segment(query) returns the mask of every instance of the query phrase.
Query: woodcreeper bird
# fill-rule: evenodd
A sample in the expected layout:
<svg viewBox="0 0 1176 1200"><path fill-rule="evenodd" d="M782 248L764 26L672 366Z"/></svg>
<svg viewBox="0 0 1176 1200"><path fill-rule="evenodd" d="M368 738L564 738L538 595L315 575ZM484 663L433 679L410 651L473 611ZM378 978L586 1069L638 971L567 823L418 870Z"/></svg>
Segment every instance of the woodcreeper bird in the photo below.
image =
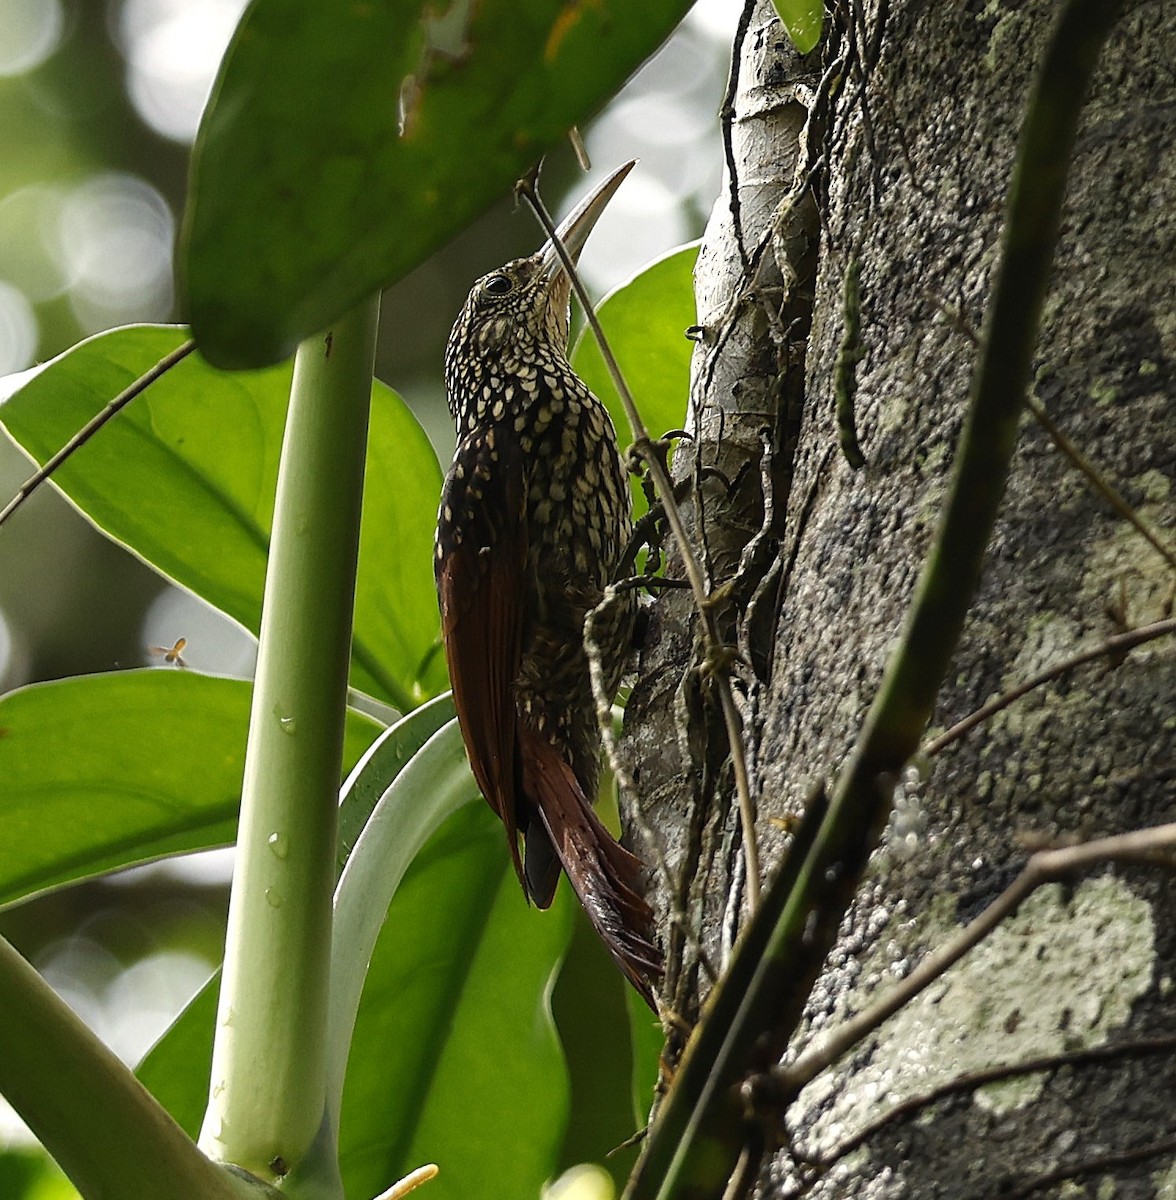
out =
<svg viewBox="0 0 1176 1200"><path fill-rule="evenodd" d="M488 803L504 824L513 865L528 897L542 909L552 902L561 866L608 951L650 1005L662 958L652 941L652 912L640 892L641 862L610 835L593 810L600 772L600 738L584 640L585 616L599 604L632 535L630 496L611 419L568 362L570 280L551 240L536 255L510 262L476 281L451 332L444 361L448 404L457 429L457 446L444 484L438 520L435 563L444 641L457 715L475 779ZM631 590L603 610L594 627L606 689L615 694L631 648L636 607ZM576 208L556 231L574 263L594 225L633 163L617 170Z"/></svg>

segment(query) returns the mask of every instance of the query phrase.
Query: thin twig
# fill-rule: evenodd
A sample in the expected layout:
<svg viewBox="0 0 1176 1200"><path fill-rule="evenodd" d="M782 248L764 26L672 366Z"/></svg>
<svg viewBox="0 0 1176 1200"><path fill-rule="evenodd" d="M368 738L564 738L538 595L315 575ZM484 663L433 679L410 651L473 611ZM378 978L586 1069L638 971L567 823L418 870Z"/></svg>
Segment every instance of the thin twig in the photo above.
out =
<svg viewBox="0 0 1176 1200"><path fill-rule="evenodd" d="M605 686L605 672L596 625L606 612L615 606L622 593L647 584L640 576L606 587L598 604L585 615L583 637L597 718L607 762L619 789L632 795L637 793L636 784L620 756L613 724L613 701ZM645 818L638 805L634 807L634 816L636 827L649 847L654 866L664 882L667 896L674 898L676 889L661 838ZM682 907L675 902L669 919L679 927L713 981L716 975L697 933Z"/></svg>
<svg viewBox="0 0 1176 1200"><path fill-rule="evenodd" d="M622 579L632 577L636 570L636 561L641 549L647 547L652 550L656 543L660 554L660 541L655 543L657 525L665 520L664 504L655 500L650 507L633 525L633 534L617 569L617 578ZM683 479L677 484L674 492L675 500L683 500L693 486L691 479ZM668 581L662 576L650 576L646 573L641 582L647 586L655 579L662 579L662 583L652 586L665 586ZM688 581L675 581L674 586L690 587ZM646 572L650 570L647 559Z"/></svg>
<svg viewBox="0 0 1176 1200"><path fill-rule="evenodd" d="M1055 446L1087 480L1092 488L1116 512L1132 525L1141 536L1176 570L1176 553L1127 501L1050 416L1045 406L1031 392L1025 395L1025 405L1053 442ZM961 311L932 293L931 300L949 320L954 328L979 347L980 342L978 334Z"/></svg>
<svg viewBox="0 0 1176 1200"><path fill-rule="evenodd" d="M725 658L717 629L713 607L701 567L690 542L668 470L665 444L652 441L596 314L595 308L536 188L533 176L524 176L515 187L529 204L557 253L579 301L623 405L634 436L633 452L646 462L680 551L702 623L707 649L707 662L714 670L713 676L724 714L737 787L747 869L748 905L754 911L759 902L760 878L753 812L739 720L726 670L720 666Z"/></svg>
<svg viewBox="0 0 1176 1200"><path fill-rule="evenodd" d="M720 110L720 117L723 147L728 179L729 199L733 236L745 273L750 269L750 261L745 244L741 216L741 206L738 190L738 170L733 148L732 125L735 114L735 102L739 83L743 46L756 5L755 0L745 0L733 42L732 55L726 92Z"/></svg>
<svg viewBox="0 0 1176 1200"><path fill-rule="evenodd" d="M622 592L628 590L619 585L609 585L604 589L600 601L585 615L583 637L598 725L601 731L606 759L619 787L631 794L635 792L635 783L620 756L613 727L613 699L606 686L606 675L596 626L604 614L615 607ZM658 867L664 875L668 886L672 892L672 879L658 840L651 839Z"/></svg>
<svg viewBox="0 0 1176 1200"><path fill-rule="evenodd" d="M586 173L591 170L591 163L588 153L578 126L572 126L568 132L568 137L580 169Z"/></svg>
<svg viewBox="0 0 1176 1200"><path fill-rule="evenodd" d="M1132 525L1136 530L1164 559L1172 569L1176 571L1176 552L1166 545L1159 535L1119 493L1056 424L1038 399L1030 393L1025 398L1026 405L1062 454L1082 473L1096 493L1102 497L1115 511Z"/></svg>
<svg viewBox="0 0 1176 1200"><path fill-rule="evenodd" d="M1066 1067L1077 1067L1098 1063L1128 1060L1176 1051L1176 1036L1137 1040L1129 1043L1105 1045L1044 1056L967 1073L918 1095L906 1099L838 1145L827 1155L806 1157L806 1161L812 1163L824 1172L868 1142L882 1130L952 1096L973 1092L988 1084L1057 1070Z"/></svg>
<svg viewBox="0 0 1176 1200"><path fill-rule="evenodd" d="M1041 671L1016 687L994 698L962 719L943 733L926 743L922 749L924 756L932 757L975 727L1035 689L1059 678L1071 670L1085 664L1105 657L1113 659L1124 655L1138 645L1176 632L1176 619L1170 618L1110 637L1097 646L1078 653Z"/></svg>
<svg viewBox="0 0 1176 1200"><path fill-rule="evenodd" d="M1000 1200L1022 1200L1035 1192L1058 1183L1084 1175L1106 1172L1114 1167L1130 1165L1151 1158L1176 1152L1176 1138L1171 1138L1135 1148L1092 1157L1081 1162L1060 1167L1036 1177L1025 1184L1013 1190L999 1192Z"/></svg>
<svg viewBox="0 0 1176 1200"><path fill-rule="evenodd" d="M117 396L87 423L55 454L37 471L21 485L13 499L0 511L0 526L9 519L42 483L49 479L56 469L110 420L155 381L190 354L197 346L190 338L159 361Z"/></svg>
<svg viewBox="0 0 1176 1200"><path fill-rule="evenodd" d="M909 976L860 1013L846 1021L799 1056L796 1061L771 1073L786 1095L793 1095L867 1036L944 973L1020 907L1027 897L1041 885L1068 877L1078 871L1109 862L1152 862L1176 850L1176 822L1100 839L1078 845L1040 851L1031 856L1015 881L987 908L954 937L925 957Z"/></svg>

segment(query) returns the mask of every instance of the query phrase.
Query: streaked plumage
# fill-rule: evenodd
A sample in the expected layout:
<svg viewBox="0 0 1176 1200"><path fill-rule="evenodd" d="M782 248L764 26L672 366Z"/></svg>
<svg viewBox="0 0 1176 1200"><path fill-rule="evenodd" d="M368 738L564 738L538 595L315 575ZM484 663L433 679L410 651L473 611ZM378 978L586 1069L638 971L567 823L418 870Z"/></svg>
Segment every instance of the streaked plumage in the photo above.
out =
<svg viewBox="0 0 1176 1200"><path fill-rule="evenodd" d="M599 601L633 532L628 488L608 412L574 373L567 359L569 284L550 244L530 258L513 261L476 282L452 331L446 353L446 387L459 440L442 494L437 533L436 569L445 645L458 715L475 777L486 799L504 823L514 866L529 897L541 908L551 904L561 865L612 956L650 1004L662 961L652 942L652 914L640 892L641 863L610 836L592 809L599 778L600 741L583 642L583 618ZM635 603L630 592L604 625L600 641L605 674L614 692L629 654ZM630 167L620 169L562 225L561 235L576 258L596 218Z"/></svg>

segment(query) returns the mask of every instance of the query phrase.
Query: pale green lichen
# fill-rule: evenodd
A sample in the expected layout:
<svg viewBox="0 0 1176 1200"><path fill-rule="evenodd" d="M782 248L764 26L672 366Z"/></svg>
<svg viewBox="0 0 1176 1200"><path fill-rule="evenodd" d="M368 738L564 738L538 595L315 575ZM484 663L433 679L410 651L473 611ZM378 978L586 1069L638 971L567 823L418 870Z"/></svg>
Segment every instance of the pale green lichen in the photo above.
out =
<svg viewBox="0 0 1176 1200"><path fill-rule="evenodd" d="M854 1073L847 1089L838 1088L832 1081L816 1081L803 1095L807 1107L829 1104L812 1135L825 1150L894 1104L963 1075L996 1065L1103 1044L1129 1019L1132 1004L1149 988L1153 972L1155 930L1149 905L1114 874L1083 881L1069 896L1058 884L1037 890L1015 915L882 1027L868 1065ZM1005 1114L1036 1099L1044 1081L1039 1074L988 1086L975 1092L975 1104ZM959 928L953 914L936 904L920 919L921 942L938 945Z"/></svg>
<svg viewBox="0 0 1176 1200"><path fill-rule="evenodd" d="M1002 64L1016 58L1015 49L1017 40L1023 36L1026 27L1023 15L1014 11L1002 12L999 5L989 5L985 11L986 17L998 13L997 20L990 34L987 48L983 60L984 68L991 73L996 72Z"/></svg>
<svg viewBox="0 0 1176 1200"><path fill-rule="evenodd" d="M1171 358L1176 352L1176 310L1168 310L1164 311L1156 311L1153 315L1155 327L1158 335L1162 352L1165 358Z"/></svg>
<svg viewBox="0 0 1176 1200"><path fill-rule="evenodd" d="M1027 622L1015 656L1001 676L999 692L1004 693L1021 685L1039 673L1071 657L1082 642L1078 625L1070 619L1051 611L1037 614ZM1014 704L994 714L988 725L989 736L1002 732L1028 746L1036 745L1045 728L1068 712L1081 724L1087 717L1090 695L1079 678L1072 681L1066 691L1057 693L1038 691L1036 704ZM1007 778L1012 770L1011 760L1005 759L1002 773ZM1041 782L1030 781L1028 786L1036 791Z"/></svg>
<svg viewBox="0 0 1176 1200"><path fill-rule="evenodd" d="M1167 499L1171 491L1171 480L1161 471L1157 469L1150 469L1132 478L1132 483L1143 492L1144 504L1160 504Z"/></svg>
<svg viewBox="0 0 1176 1200"><path fill-rule="evenodd" d="M1078 635L1078 627L1075 622L1052 610L1035 614L1025 623L1023 636L1015 657L1002 676L1002 691L1015 687L1073 653Z"/></svg>
<svg viewBox="0 0 1176 1200"><path fill-rule="evenodd" d="M1106 536L1096 541L1088 552L1078 594L1079 605L1095 612L1121 597L1126 601L1125 617L1131 624L1141 625L1167 616L1172 586L1171 569L1167 561L1127 521L1117 521ZM1169 545L1173 543L1170 506L1167 502L1170 483L1162 473L1153 470L1139 474L1132 482L1143 489L1146 499L1137 510ZM1143 654L1154 652L1146 646L1136 653Z"/></svg>
<svg viewBox="0 0 1176 1200"><path fill-rule="evenodd" d="M1152 1179L1155 1190L1155 1200L1176 1200L1176 1162L1163 1169L1152 1173Z"/></svg>
<svg viewBox="0 0 1176 1200"><path fill-rule="evenodd" d="M1098 380L1091 384L1088 393L1099 407L1104 407L1114 403L1118 397L1118 389L1108 381Z"/></svg>

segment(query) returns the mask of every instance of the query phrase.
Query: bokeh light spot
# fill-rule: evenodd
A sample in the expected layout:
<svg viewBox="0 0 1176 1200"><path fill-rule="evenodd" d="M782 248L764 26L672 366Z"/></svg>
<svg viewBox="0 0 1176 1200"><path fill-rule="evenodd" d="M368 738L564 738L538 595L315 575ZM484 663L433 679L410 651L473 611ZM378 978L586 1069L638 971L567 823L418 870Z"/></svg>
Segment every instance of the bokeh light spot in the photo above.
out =
<svg viewBox="0 0 1176 1200"><path fill-rule="evenodd" d="M178 1013L207 980L211 971L210 964L195 954L180 950L165 949L142 959L114 977L104 991L103 1002L108 1044L126 1063L137 1064L173 1021Z"/></svg>
<svg viewBox="0 0 1176 1200"><path fill-rule="evenodd" d="M21 290L4 280L0 280L0 376L27 368L32 362L36 353L39 337L38 321L29 300Z"/></svg>
<svg viewBox="0 0 1176 1200"><path fill-rule="evenodd" d="M145 122L162 135L181 142L190 142L194 137L221 58L243 10L245 0L125 0L116 34L128 64L128 92L135 107Z"/></svg>
<svg viewBox="0 0 1176 1200"><path fill-rule="evenodd" d="M710 38L729 47L733 37L738 19L740 6L731 4L729 0L696 0L695 4L688 15L687 22Z"/></svg>
<svg viewBox="0 0 1176 1200"><path fill-rule="evenodd" d="M8 672L8 667L12 654L12 638L7 622L2 611L0 611L0 685L5 679Z"/></svg>
<svg viewBox="0 0 1176 1200"><path fill-rule="evenodd" d="M85 331L92 332L133 321L167 319L173 304L172 253L175 221L163 196L140 178L126 174L110 173L92 177L71 192L63 202L58 230L60 252L75 315Z"/></svg>
<svg viewBox="0 0 1176 1200"><path fill-rule="evenodd" d="M0 76L9 77L24 74L42 63L54 52L60 41L64 24L64 13L60 0L0 0Z"/></svg>
<svg viewBox="0 0 1176 1200"><path fill-rule="evenodd" d="M37 184L20 188L0 200L0 256L5 278L20 289L33 304L44 303L60 295L67 286L58 245L58 232L64 195L59 188Z"/></svg>

